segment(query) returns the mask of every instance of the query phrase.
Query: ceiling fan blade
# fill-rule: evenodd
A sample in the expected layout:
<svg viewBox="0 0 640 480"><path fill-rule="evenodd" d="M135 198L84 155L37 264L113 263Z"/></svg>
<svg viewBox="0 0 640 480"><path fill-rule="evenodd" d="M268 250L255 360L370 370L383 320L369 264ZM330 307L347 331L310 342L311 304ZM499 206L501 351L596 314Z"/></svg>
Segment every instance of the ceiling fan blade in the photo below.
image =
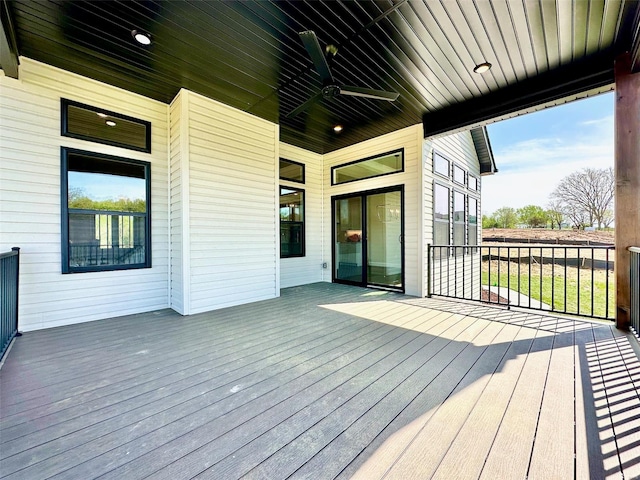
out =
<svg viewBox="0 0 640 480"><path fill-rule="evenodd" d="M291 118L296 116L302 112L306 110L315 102L322 97L322 93L320 92L310 98L296 108L286 115L286 118Z"/></svg>
<svg viewBox="0 0 640 480"><path fill-rule="evenodd" d="M313 31L309 30L298 33L312 61L317 72L320 76L323 83L335 83L332 75L325 55L320 45L316 35Z"/></svg>
<svg viewBox="0 0 640 480"><path fill-rule="evenodd" d="M374 99L391 101L395 101L399 97L399 93L371 89L358 87L348 86L339 86L340 94L344 95L357 96Z"/></svg>

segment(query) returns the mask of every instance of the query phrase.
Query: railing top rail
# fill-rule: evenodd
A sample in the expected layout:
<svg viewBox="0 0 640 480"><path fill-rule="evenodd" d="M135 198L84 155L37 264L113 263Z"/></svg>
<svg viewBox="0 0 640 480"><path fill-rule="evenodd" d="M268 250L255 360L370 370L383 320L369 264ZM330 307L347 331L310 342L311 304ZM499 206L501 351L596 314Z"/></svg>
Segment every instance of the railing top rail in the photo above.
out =
<svg viewBox="0 0 640 480"><path fill-rule="evenodd" d="M0 254L0 259L9 258L7 257L17 256L19 253L19 248L15 247L11 249L11 251L3 253Z"/></svg>
<svg viewBox="0 0 640 480"><path fill-rule="evenodd" d="M464 245L442 244L428 244L433 248L443 248L447 247L451 248L455 247L460 248L498 248L505 249L512 248L510 249L521 248L521 249L528 248L533 248L537 249L541 248L546 249L577 249L586 250L590 249L599 250L615 250L615 246L580 245L567 245L545 244L513 244L491 245L482 244L478 245ZM635 251L640 252L640 247L629 247L629 251Z"/></svg>
<svg viewBox="0 0 640 480"><path fill-rule="evenodd" d="M636 247L632 246L633 247L628 247L629 252L638 253L640 254L640 247Z"/></svg>

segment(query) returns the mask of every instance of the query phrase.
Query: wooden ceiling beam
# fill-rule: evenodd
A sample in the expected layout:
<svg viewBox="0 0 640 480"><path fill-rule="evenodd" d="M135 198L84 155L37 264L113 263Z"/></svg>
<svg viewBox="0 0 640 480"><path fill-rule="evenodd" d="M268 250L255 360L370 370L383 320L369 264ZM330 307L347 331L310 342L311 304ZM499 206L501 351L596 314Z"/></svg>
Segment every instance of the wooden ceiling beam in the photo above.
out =
<svg viewBox="0 0 640 480"><path fill-rule="evenodd" d="M18 51L15 32L11 18L8 4L6 0L1 0L0 9L0 65L6 76L18 79L19 62L18 55Z"/></svg>

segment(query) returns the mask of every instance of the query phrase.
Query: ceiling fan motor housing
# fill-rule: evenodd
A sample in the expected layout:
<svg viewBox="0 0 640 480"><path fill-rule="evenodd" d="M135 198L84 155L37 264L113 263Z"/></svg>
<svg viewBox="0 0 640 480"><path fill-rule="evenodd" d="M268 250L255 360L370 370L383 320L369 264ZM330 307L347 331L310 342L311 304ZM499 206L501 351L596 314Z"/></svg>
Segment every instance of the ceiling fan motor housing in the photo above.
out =
<svg viewBox="0 0 640 480"><path fill-rule="evenodd" d="M340 87L336 85L327 85L322 88L322 96L325 98L332 98L340 94Z"/></svg>

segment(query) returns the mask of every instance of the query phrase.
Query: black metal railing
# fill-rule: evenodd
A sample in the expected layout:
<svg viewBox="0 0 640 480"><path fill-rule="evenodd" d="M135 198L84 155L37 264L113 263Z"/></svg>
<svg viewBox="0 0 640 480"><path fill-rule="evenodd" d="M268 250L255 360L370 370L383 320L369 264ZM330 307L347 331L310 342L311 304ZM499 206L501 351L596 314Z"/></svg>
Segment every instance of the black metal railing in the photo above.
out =
<svg viewBox="0 0 640 480"><path fill-rule="evenodd" d="M434 295L562 313L607 319L615 318L615 300L613 246L532 246L528 245L490 246L429 245L427 264L427 288L428 296Z"/></svg>
<svg viewBox="0 0 640 480"><path fill-rule="evenodd" d="M630 257L630 325L636 336L640 337L640 247L629 247Z"/></svg>
<svg viewBox="0 0 640 480"><path fill-rule="evenodd" d="M11 341L18 333L18 298L19 276L19 248L15 247L11 251L0 255L0 359L2 358Z"/></svg>

